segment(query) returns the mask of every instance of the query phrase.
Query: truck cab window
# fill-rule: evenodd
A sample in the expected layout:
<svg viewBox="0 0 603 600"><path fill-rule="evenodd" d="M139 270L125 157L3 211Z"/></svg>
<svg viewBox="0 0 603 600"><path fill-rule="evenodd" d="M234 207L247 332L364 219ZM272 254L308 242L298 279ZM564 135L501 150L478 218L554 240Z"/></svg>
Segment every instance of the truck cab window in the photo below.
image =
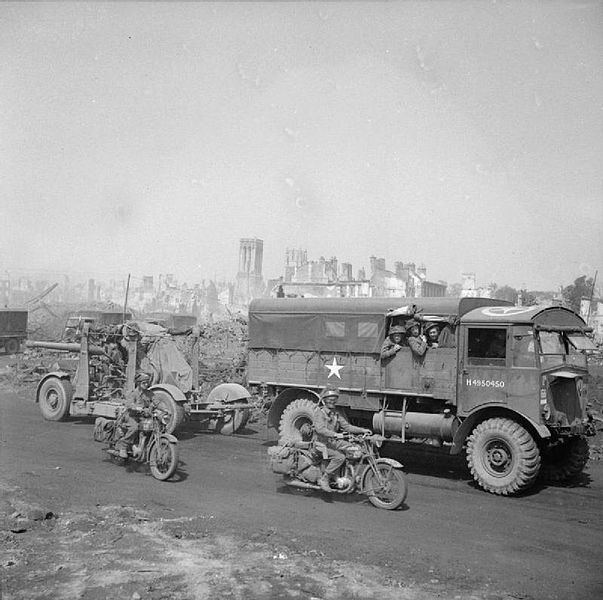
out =
<svg viewBox="0 0 603 600"><path fill-rule="evenodd" d="M512 346L511 348L512 354L512 366L519 367L536 368L536 360L535 341L533 331L531 327L517 326L513 328Z"/></svg>
<svg viewBox="0 0 603 600"><path fill-rule="evenodd" d="M501 328L469 328L467 340L467 364L478 366L505 366L506 352L506 330Z"/></svg>

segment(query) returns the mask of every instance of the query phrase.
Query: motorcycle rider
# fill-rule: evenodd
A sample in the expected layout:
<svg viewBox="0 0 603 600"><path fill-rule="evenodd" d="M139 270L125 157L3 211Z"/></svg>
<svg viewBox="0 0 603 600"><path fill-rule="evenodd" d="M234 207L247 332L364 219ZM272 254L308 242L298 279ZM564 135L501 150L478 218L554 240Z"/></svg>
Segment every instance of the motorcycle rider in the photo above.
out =
<svg viewBox="0 0 603 600"><path fill-rule="evenodd" d="M136 375L135 380L136 387L127 397L124 405L125 413L121 418L120 427L122 434L115 444L115 448L119 451L120 458L128 458L128 449L133 445L136 440L138 435L140 414L152 407L152 402L153 394L148 389L151 382L151 376L148 372L141 371Z"/></svg>
<svg viewBox="0 0 603 600"><path fill-rule="evenodd" d="M326 445L329 462L323 474L318 482L323 491L331 491L329 480L332 475L337 472L345 460L345 448L350 445L349 441L344 440L341 431L348 433L373 433L370 429L358 427L350 424L342 410L336 407L336 402L339 397L339 389L327 387L321 393L320 398L318 416L314 423L314 429L317 440Z"/></svg>

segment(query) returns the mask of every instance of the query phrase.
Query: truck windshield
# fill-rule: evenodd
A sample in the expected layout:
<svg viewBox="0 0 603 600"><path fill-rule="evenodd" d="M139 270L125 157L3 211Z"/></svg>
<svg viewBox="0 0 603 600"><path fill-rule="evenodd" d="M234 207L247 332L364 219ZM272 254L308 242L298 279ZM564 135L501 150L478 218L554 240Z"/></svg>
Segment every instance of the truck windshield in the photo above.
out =
<svg viewBox="0 0 603 600"><path fill-rule="evenodd" d="M540 351L540 361L542 369L548 369L566 364L586 368L586 357L579 344L570 342L568 335L560 332L540 331L538 335ZM572 333L570 338L582 337Z"/></svg>

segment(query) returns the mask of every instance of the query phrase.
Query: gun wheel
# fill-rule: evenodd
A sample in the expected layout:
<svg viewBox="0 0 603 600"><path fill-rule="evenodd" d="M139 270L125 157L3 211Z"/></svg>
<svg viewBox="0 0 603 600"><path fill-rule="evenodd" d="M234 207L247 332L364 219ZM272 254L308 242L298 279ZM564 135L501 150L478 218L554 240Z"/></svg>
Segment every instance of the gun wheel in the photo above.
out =
<svg viewBox="0 0 603 600"><path fill-rule="evenodd" d="M72 394L72 387L69 381L60 379L56 377L50 377L41 384L38 394L38 401L40 410L43 416L46 420L57 421L63 420L69 415L69 411Z"/></svg>

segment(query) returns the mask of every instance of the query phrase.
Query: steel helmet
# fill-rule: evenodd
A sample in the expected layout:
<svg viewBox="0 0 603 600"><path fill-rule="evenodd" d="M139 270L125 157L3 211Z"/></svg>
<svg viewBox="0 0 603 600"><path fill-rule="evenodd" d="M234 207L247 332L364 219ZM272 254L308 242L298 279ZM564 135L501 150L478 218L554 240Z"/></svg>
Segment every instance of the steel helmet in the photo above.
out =
<svg viewBox="0 0 603 600"><path fill-rule="evenodd" d="M429 322L431 323L427 323L424 327L424 331L426 332L434 328L438 328L438 323L434 322Z"/></svg>
<svg viewBox="0 0 603 600"><path fill-rule="evenodd" d="M145 381L149 383L151 379L151 375L146 372L142 371L138 373L137 373L135 377L135 383L139 383Z"/></svg>
<svg viewBox="0 0 603 600"><path fill-rule="evenodd" d="M410 319L406 322L405 327L406 332L408 332L411 328L415 326L419 327L419 322L413 319Z"/></svg>
<svg viewBox="0 0 603 600"><path fill-rule="evenodd" d="M399 334L403 334L405 331L403 326L399 325L395 325L390 328L389 333L388 335Z"/></svg>
<svg viewBox="0 0 603 600"><path fill-rule="evenodd" d="M320 399L324 401L328 398L335 398L335 399L339 397L339 390L336 388L328 387L330 388L325 388L321 394Z"/></svg>

